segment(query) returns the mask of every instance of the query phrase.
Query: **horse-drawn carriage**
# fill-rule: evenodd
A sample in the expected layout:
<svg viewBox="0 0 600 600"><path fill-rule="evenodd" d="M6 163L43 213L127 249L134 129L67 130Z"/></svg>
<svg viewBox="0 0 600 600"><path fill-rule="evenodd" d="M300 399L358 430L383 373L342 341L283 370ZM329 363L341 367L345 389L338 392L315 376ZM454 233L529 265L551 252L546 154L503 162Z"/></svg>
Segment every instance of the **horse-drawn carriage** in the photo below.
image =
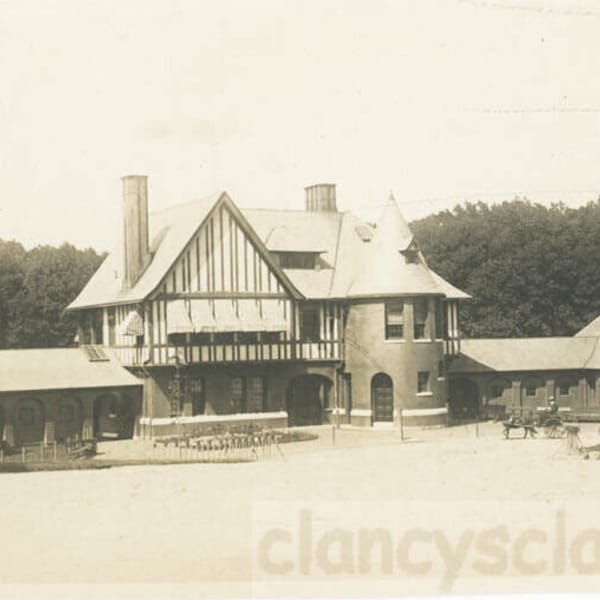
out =
<svg viewBox="0 0 600 600"><path fill-rule="evenodd" d="M575 421L568 415L563 416L557 411L552 411L547 409L543 409L534 414L530 411L526 414L522 411L513 411L510 417L502 422L503 426L503 436L508 439L512 430L523 430L523 437L534 437L542 429L546 438L561 438L565 436L567 432L566 423Z"/></svg>

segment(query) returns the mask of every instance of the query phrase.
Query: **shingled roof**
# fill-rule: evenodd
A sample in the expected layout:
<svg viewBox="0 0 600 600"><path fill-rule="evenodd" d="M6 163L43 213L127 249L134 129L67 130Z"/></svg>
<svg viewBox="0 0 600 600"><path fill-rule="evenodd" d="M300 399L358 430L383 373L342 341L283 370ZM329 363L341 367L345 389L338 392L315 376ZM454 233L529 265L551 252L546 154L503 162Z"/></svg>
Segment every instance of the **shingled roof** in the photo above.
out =
<svg viewBox="0 0 600 600"><path fill-rule="evenodd" d="M320 254L319 269L283 269L270 260L272 266L296 293L306 298L319 299L393 295L432 294L453 298L469 298L467 294L457 289L430 270L420 254L417 263L408 264L401 252L412 244L413 236L394 199L390 199L375 229L349 212L280 210L276 209L238 209L225 191L149 215L151 263L131 289L122 290L122 252L120 246L111 253L68 309L139 302L152 294L195 233L219 201L227 202L254 235L268 257L270 252L312 252Z"/></svg>
<svg viewBox="0 0 600 600"><path fill-rule="evenodd" d="M106 360L91 360L84 350L79 348L52 348L0 350L0 392L55 390L134 386L141 386L142 382L123 368L116 358L108 348L102 347Z"/></svg>
<svg viewBox="0 0 600 600"><path fill-rule="evenodd" d="M598 337L546 337L541 338L479 339L465 339L461 341L461 355L452 360L449 369L450 373L469 373L490 371L507 372L530 371L600 369L600 346Z"/></svg>
<svg viewBox="0 0 600 600"><path fill-rule="evenodd" d="M431 271L414 243L414 236L402 215L394 197L390 195L379 220L372 241L367 243L362 255L359 268L354 269L355 276L347 289L347 295L360 297L423 294L468 298L468 295L453 287ZM408 261L405 253L411 249L415 256L414 261Z"/></svg>

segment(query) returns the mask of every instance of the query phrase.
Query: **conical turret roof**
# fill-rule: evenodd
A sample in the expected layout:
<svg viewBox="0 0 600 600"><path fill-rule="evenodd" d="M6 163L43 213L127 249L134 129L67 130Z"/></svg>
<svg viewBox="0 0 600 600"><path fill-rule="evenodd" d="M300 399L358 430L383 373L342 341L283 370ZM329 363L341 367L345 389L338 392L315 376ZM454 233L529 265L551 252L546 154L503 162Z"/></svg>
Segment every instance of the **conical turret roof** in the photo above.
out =
<svg viewBox="0 0 600 600"><path fill-rule="evenodd" d="M364 263L356 266L356 276L348 290L348 296L368 296L426 294L445 295L421 256L414 242L414 237L392 193L385 205L376 227L374 236L367 250ZM409 260L406 254L407 249L415 253L414 260Z"/></svg>

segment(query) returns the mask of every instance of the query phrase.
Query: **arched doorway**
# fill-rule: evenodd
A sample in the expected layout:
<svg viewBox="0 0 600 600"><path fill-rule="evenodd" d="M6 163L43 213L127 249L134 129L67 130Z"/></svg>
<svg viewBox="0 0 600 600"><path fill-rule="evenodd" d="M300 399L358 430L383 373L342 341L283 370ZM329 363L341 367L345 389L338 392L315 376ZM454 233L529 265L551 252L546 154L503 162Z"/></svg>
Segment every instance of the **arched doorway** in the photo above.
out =
<svg viewBox="0 0 600 600"><path fill-rule="evenodd" d="M302 375L292 379L288 385L286 402L289 426L296 426L319 425L323 422L323 413L325 409L329 408L332 383L328 378L320 375Z"/></svg>
<svg viewBox="0 0 600 600"><path fill-rule="evenodd" d="M450 382L450 417L454 420L473 420L478 418L480 413L479 404L479 391L476 383L468 379L462 378Z"/></svg>
<svg viewBox="0 0 600 600"><path fill-rule="evenodd" d="M124 439L133 437L133 427L135 419L134 408L130 399L113 393L104 394L96 398L94 404L94 436L98 438L117 439Z"/></svg>
<svg viewBox="0 0 600 600"><path fill-rule="evenodd" d="M394 409L393 396L393 384L391 378L386 373L378 373L372 378L371 385L372 421L375 422L392 422Z"/></svg>
<svg viewBox="0 0 600 600"><path fill-rule="evenodd" d="M16 441L17 445L21 445L43 441L44 437L45 417L43 406L41 402L33 397L28 399L20 400L17 405L16 412Z"/></svg>
<svg viewBox="0 0 600 600"><path fill-rule="evenodd" d="M63 397L57 403L56 409L55 436L57 442L63 442L69 439L73 439L77 437L81 438L82 434L82 407L80 402L77 398L71 397Z"/></svg>

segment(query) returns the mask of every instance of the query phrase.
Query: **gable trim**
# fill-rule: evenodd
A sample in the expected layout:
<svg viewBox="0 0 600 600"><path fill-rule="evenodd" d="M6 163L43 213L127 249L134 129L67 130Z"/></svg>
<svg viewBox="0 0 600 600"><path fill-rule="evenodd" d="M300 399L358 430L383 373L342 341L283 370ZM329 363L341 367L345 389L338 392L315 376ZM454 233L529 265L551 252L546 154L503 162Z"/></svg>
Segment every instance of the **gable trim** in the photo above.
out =
<svg viewBox="0 0 600 600"><path fill-rule="evenodd" d="M231 215L257 252L271 270L279 282L292 298L302 300L303 296L279 266L275 263L266 247L247 220L226 192L222 192L212 207L183 245L180 251L168 268L158 283L145 299L154 299L161 293L169 272L185 255L191 242L210 219L220 210L224 207L228 209ZM223 265L215 265L220 269ZM214 239L213 235L209 236Z"/></svg>

